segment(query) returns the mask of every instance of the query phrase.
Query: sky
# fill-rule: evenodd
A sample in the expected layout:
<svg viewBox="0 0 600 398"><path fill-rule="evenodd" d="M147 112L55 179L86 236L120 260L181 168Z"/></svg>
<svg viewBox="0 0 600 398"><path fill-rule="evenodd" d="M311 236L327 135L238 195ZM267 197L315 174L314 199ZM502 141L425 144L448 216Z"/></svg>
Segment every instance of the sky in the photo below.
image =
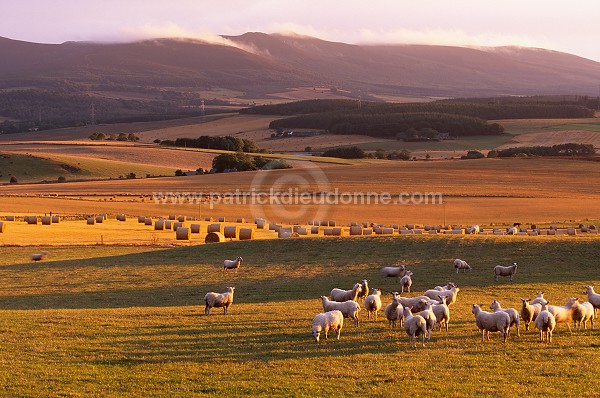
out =
<svg viewBox="0 0 600 398"><path fill-rule="evenodd" d="M86 41L119 42L154 38L181 37L219 41L218 35L239 35L246 32L291 33L313 36L326 40L357 44L381 43L451 45L468 46L500 46L511 45L543 48L570 53L600 62L600 1L596 0L397 0L373 0L369 1L341 0L222 0L218 1L188 0L1 0L0 36L20 40L42 43L61 43L67 41Z"/></svg>

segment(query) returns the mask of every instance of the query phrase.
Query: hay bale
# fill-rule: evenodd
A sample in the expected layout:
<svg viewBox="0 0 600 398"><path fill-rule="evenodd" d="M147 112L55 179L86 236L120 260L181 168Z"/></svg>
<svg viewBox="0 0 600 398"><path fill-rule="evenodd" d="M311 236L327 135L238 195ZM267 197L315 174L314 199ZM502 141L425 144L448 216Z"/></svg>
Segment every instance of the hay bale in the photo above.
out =
<svg viewBox="0 0 600 398"><path fill-rule="evenodd" d="M373 227L373 232L376 234L382 234L383 232L383 227L378 226L374 226L376 227Z"/></svg>
<svg viewBox="0 0 600 398"><path fill-rule="evenodd" d="M52 220L50 216L43 216L42 215L41 220L42 225L50 225L52 224Z"/></svg>
<svg viewBox="0 0 600 398"><path fill-rule="evenodd" d="M151 217L147 217L145 220L144 224L147 226L151 226L153 225L153 221Z"/></svg>
<svg viewBox="0 0 600 398"><path fill-rule="evenodd" d="M538 232L534 230L535 231L528 231L527 234L529 236L537 236L538 234Z"/></svg>
<svg viewBox="0 0 600 398"><path fill-rule="evenodd" d="M324 220L320 221L320 226L327 227L329 224L327 220Z"/></svg>
<svg viewBox="0 0 600 398"><path fill-rule="evenodd" d="M363 235L372 235L373 233L373 229L371 228L363 228Z"/></svg>
<svg viewBox="0 0 600 398"><path fill-rule="evenodd" d="M359 224L357 222L353 221L352 221L350 225L352 228L352 226L356 226Z"/></svg>
<svg viewBox="0 0 600 398"><path fill-rule="evenodd" d="M55 216L51 216L51 223L60 223L60 217L56 215Z"/></svg>
<svg viewBox="0 0 600 398"><path fill-rule="evenodd" d="M176 215L172 214L170 215L169 215L168 219L170 220L174 220L178 217Z"/></svg>
<svg viewBox="0 0 600 398"><path fill-rule="evenodd" d="M190 228L186 227L179 227L176 231L176 239L179 240L190 240Z"/></svg>
<svg viewBox="0 0 600 398"><path fill-rule="evenodd" d="M87 220L87 225L95 225L96 221L97 220L93 217L88 217Z"/></svg>
<svg viewBox="0 0 600 398"><path fill-rule="evenodd" d="M158 230L164 230L165 228L165 221L164 219L161 219L157 220L154 226L155 228L153 229Z"/></svg>
<svg viewBox="0 0 600 398"><path fill-rule="evenodd" d="M336 225L336 222L334 220L330 220L328 223L328 226L333 227L337 226Z"/></svg>
<svg viewBox="0 0 600 398"><path fill-rule="evenodd" d="M262 219L258 219L255 221L257 228L261 229L264 229L266 221Z"/></svg>
<svg viewBox="0 0 600 398"><path fill-rule="evenodd" d="M382 234L388 235L388 234L390 235L394 233L394 229L392 228L383 228Z"/></svg>
<svg viewBox="0 0 600 398"><path fill-rule="evenodd" d="M301 227L299 228L295 231L298 235L308 235L308 233L307 228L303 227Z"/></svg>
<svg viewBox="0 0 600 398"><path fill-rule="evenodd" d="M185 216L178 216L177 219L178 222L185 222Z"/></svg>
<svg viewBox="0 0 600 398"><path fill-rule="evenodd" d="M414 234L423 234L423 231L425 230L421 229L415 229L413 230Z"/></svg>
<svg viewBox="0 0 600 398"><path fill-rule="evenodd" d="M556 229L548 229L547 231L547 235L556 235Z"/></svg>
<svg viewBox="0 0 600 398"><path fill-rule="evenodd" d="M275 223L271 223L273 222L269 223L269 225L268 229L274 231L278 231L281 227L281 226Z"/></svg>
<svg viewBox="0 0 600 398"><path fill-rule="evenodd" d="M325 236L332 236L333 234L333 228L327 228L323 230L323 232Z"/></svg>
<svg viewBox="0 0 600 398"><path fill-rule="evenodd" d="M402 235L409 234L413 234L414 232L414 230L410 229L405 229L407 230L402 229L398 232Z"/></svg>
<svg viewBox="0 0 600 398"><path fill-rule="evenodd" d="M200 233L201 225L199 224L191 224L190 227L191 233Z"/></svg>
<svg viewBox="0 0 600 398"><path fill-rule="evenodd" d="M570 235L577 235L577 232L575 228L568 228L567 230L567 234Z"/></svg>
<svg viewBox="0 0 600 398"><path fill-rule="evenodd" d="M588 232L588 227L586 226L581 226L580 228L580 232L584 233Z"/></svg>
<svg viewBox="0 0 600 398"><path fill-rule="evenodd" d="M433 229L432 228L430 225L425 225L424 228L425 231L429 231Z"/></svg>
<svg viewBox="0 0 600 398"><path fill-rule="evenodd" d="M215 232L223 233L223 228L222 224L218 223L212 223L214 224L209 224L207 227L207 231L208 233Z"/></svg>
<svg viewBox="0 0 600 398"><path fill-rule="evenodd" d="M538 225L532 224L531 227L532 230L534 230L538 229L537 226Z"/></svg>
<svg viewBox="0 0 600 398"><path fill-rule="evenodd" d="M178 230L176 229L183 227L184 222L174 222L173 225L173 230L176 231Z"/></svg>
<svg viewBox="0 0 600 398"><path fill-rule="evenodd" d="M217 220L221 223L225 222L225 217L219 217L219 220Z"/></svg>
<svg viewBox="0 0 600 398"><path fill-rule="evenodd" d="M38 217L36 216L25 216L24 219L27 223L33 225L37 225L38 223Z"/></svg>
<svg viewBox="0 0 600 398"><path fill-rule="evenodd" d="M283 228L283 227L279 229L278 234L278 238L287 238L291 237L293 233L292 228Z"/></svg>
<svg viewBox="0 0 600 398"><path fill-rule="evenodd" d="M528 230L526 227L521 227L519 230L519 232L525 232L525 234Z"/></svg>
<svg viewBox="0 0 600 398"><path fill-rule="evenodd" d="M185 219L185 221L195 221L195 217L190 216L186 216Z"/></svg>
<svg viewBox="0 0 600 398"><path fill-rule="evenodd" d="M239 231L239 240L252 240L254 239L255 229L253 228L240 228Z"/></svg>
<svg viewBox="0 0 600 398"><path fill-rule="evenodd" d="M116 216L116 220L119 221L126 221L126 217L125 214L117 214Z"/></svg>
<svg viewBox="0 0 600 398"><path fill-rule="evenodd" d="M0 222L0 233L4 233L6 228L6 223L4 222Z"/></svg>
<svg viewBox="0 0 600 398"><path fill-rule="evenodd" d="M297 232L298 229L302 227L299 225L294 225L292 226L293 232Z"/></svg>
<svg viewBox="0 0 600 398"><path fill-rule="evenodd" d="M245 223L245 218L237 218L236 222L239 223Z"/></svg>
<svg viewBox="0 0 600 398"><path fill-rule="evenodd" d="M97 215L96 218L96 223L103 223L104 220L104 216L102 215ZM148 225L147 222L146 225Z"/></svg>
<svg viewBox="0 0 600 398"><path fill-rule="evenodd" d="M345 233L344 229L340 227L337 227L332 229L332 235L335 236L344 236L345 234Z"/></svg>
<svg viewBox="0 0 600 398"><path fill-rule="evenodd" d="M434 234L434 235L438 233L438 230L434 229L430 229L428 232L430 233L428 234Z"/></svg>
<svg viewBox="0 0 600 398"><path fill-rule="evenodd" d="M363 227L360 225L355 225L350 227L350 235L362 235L363 233Z"/></svg>
<svg viewBox="0 0 600 398"><path fill-rule="evenodd" d="M407 224L407 229L411 230L415 229L415 224Z"/></svg>
<svg viewBox="0 0 600 398"><path fill-rule="evenodd" d="M399 224L393 224L392 228L398 230L400 228Z"/></svg>
<svg viewBox="0 0 600 398"><path fill-rule="evenodd" d="M6 221L15 221L15 216L11 215L7 216L6 217Z"/></svg>
<svg viewBox="0 0 600 398"><path fill-rule="evenodd" d="M369 227L369 223L367 222L362 222L362 224L363 228L367 228Z"/></svg>
<svg viewBox="0 0 600 398"><path fill-rule="evenodd" d="M146 217L144 216L138 216L138 223L145 223Z"/></svg>
<svg viewBox="0 0 600 398"><path fill-rule="evenodd" d="M209 233L208 233L205 239L205 243L214 243L225 242L225 238L223 234L220 232L211 232Z"/></svg>
<svg viewBox="0 0 600 398"><path fill-rule="evenodd" d="M237 239L239 234L239 227L234 225L235 226L225 226L223 230L223 233L226 239Z"/></svg>
<svg viewBox="0 0 600 398"><path fill-rule="evenodd" d="M205 217L204 221L209 222L213 222L213 217Z"/></svg>
<svg viewBox="0 0 600 398"><path fill-rule="evenodd" d="M311 229L311 234L319 234L319 226L312 226Z"/></svg>
<svg viewBox="0 0 600 398"><path fill-rule="evenodd" d="M173 220L165 220L164 226L165 228L165 230L172 230L173 228L173 224L174 224Z"/></svg>

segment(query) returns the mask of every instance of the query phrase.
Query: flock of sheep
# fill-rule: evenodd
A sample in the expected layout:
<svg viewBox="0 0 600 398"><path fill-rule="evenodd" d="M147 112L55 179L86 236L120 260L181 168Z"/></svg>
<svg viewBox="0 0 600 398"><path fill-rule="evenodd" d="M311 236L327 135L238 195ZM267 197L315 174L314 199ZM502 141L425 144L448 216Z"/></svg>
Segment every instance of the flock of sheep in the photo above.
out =
<svg viewBox="0 0 600 398"><path fill-rule="evenodd" d="M447 332L450 319L450 306L456 302L460 288L450 281L444 286L437 286L416 297L401 297L405 289L410 292L414 273L402 265L397 267L382 267L381 272L384 277L397 277L402 291L391 292L392 300L384 309L382 302L382 293L380 289L370 289L366 279L356 283L348 290L335 288L330 291L329 296L321 296L323 311L313 318L311 334L315 341L319 342L322 334L327 340L330 330L339 340L345 317L352 319L355 327L359 326L360 299L364 304L368 319L377 320L378 313L382 308L391 328L403 327L412 346L416 347L417 337L421 338L421 345L425 346L425 339L431 340L432 329L441 330L443 326ZM489 306L490 311L483 310L479 304L472 304L471 308L477 328L482 332L482 340L489 339L489 332L500 332L504 343L509 338L511 327L515 327L516 334L520 337L520 325L522 321L528 331L531 324L540 331L540 342L546 341L550 343L557 324L565 322L571 332L571 321L577 331L581 331L581 324L586 330L588 320L594 330L595 309L600 308L600 294L595 293L593 286L585 286L589 301L580 303L578 298L569 298L564 306L551 305L543 296L543 292L539 292L533 300L521 298L522 304L520 310L512 308L502 308L499 302L495 300ZM228 287L226 292L220 294L212 292L205 294L205 314L209 315L212 307L223 307L225 315L233 301L235 287ZM494 278L497 282L499 276L510 277L511 282L517 270L517 262L509 266L495 266L494 271ZM471 267L465 260L455 259L453 264L457 274L460 270L470 271ZM239 268L243 258L238 256L237 260L224 260L224 270Z"/></svg>

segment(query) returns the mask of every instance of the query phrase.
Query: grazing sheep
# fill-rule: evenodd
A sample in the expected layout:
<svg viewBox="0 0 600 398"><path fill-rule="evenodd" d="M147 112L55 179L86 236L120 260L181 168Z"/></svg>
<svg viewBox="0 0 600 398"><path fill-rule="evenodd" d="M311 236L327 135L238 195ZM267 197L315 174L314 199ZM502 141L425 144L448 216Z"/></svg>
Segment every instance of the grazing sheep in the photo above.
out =
<svg viewBox="0 0 600 398"><path fill-rule="evenodd" d="M239 257L235 260L224 260L224 265L223 270L225 271L229 269L235 269L236 273L240 266L243 259L242 257Z"/></svg>
<svg viewBox="0 0 600 398"><path fill-rule="evenodd" d="M357 301L358 295L362 289L360 283L356 283L352 290L346 290L335 288L330 292L330 296L331 300L335 301L342 302L349 300Z"/></svg>
<svg viewBox="0 0 600 398"><path fill-rule="evenodd" d="M431 299L436 300L441 296L447 298L447 305L449 306L456 302L458 291L459 293L460 289L457 285L451 288L452 289L442 291L434 290L427 290L423 295Z"/></svg>
<svg viewBox="0 0 600 398"><path fill-rule="evenodd" d="M33 254L31 256L31 260L34 261L40 261L44 259L48 254L48 252L41 252L43 253Z"/></svg>
<svg viewBox="0 0 600 398"><path fill-rule="evenodd" d="M382 274L387 277L399 277L403 276L406 270L405 266L403 265L402 265L398 267L393 266L383 267L381 270Z"/></svg>
<svg viewBox="0 0 600 398"><path fill-rule="evenodd" d="M502 309L500 303L496 300L492 300L494 301L490 304L490 308L494 312L502 311L508 314L510 318L510 322L509 331L510 333L510 327L515 326L517 334L517 337L520 337L520 314L516 309L512 308Z"/></svg>
<svg viewBox="0 0 600 398"><path fill-rule="evenodd" d="M229 306L233 303L235 287L227 287L227 292L219 294L212 292L207 293L204 298L206 306L205 307L205 314L210 315L211 308L216 307L224 307L224 315L228 314L228 310Z"/></svg>
<svg viewBox="0 0 600 398"><path fill-rule="evenodd" d="M489 340L489 332L500 332L503 337L503 341L505 344L509 334L510 318L508 314L502 311L492 313L482 310L478 304L472 304L472 312L475 316L476 324L478 328L482 331L482 341Z"/></svg>
<svg viewBox="0 0 600 398"><path fill-rule="evenodd" d="M449 281L445 286L435 286L432 290L442 291L447 290L453 289L451 288L457 286L452 282Z"/></svg>
<svg viewBox="0 0 600 398"><path fill-rule="evenodd" d="M508 228L507 231L507 235L516 235L518 231L518 228L515 226Z"/></svg>
<svg viewBox="0 0 600 398"><path fill-rule="evenodd" d="M381 298L381 289L376 288L372 290L372 293L365 298L364 305L367 312L368 319L370 319L372 313L375 321L377 320L377 312L381 309L382 305Z"/></svg>
<svg viewBox="0 0 600 398"><path fill-rule="evenodd" d="M336 339L339 340L340 335L343 324L343 314L338 310L334 310L325 313L321 313L316 315L313 319L312 326L312 331L311 333L316 342L318 343L320 339L320 334L324 333L326 340L328 337L328 332L331 330L336 332Z"/></svg>
<svg viewBox="0 0 600 398"><path fill-rule="evenodd" d="M495 277L495 281L497 282L499 276L510 276L510 281L514 280L513 279L513 275L517 272L517 262L512 262L514 263L510 266L501 266L499 265L494 268Z"/></svg>
<svg viewBox="0 0 600 398"><path fill-rule="evenodd" d="M404 318L403 313L403 309L400 303L400 297L394 295L392 302L384 308L384 313L389 323L390 328L396 328L397 321L400 321L401 327Z"/></svg>
<svg viewBox="0 0 600 398"><path fill-rule="evenodd" d="M358 295L358 299L362 299L368 296L369 292L369 289L368 282L366 279L361 281L361 290Z"/></svg>
<svg viewBox="0 0 600 398"><path fill-rule="evenodd" d="M548 302L540 302L542 308L540 312L535 321L535 326L540 332L540 342L544 342L544 335L545 335L547 342L551 343L552 334L556 326L556 322L553 314L549 311L547 306Z"/></svg>
<svg viewBox="0 0 600 398"><path fill-rule="evenodd" d="M523 320L525 324L526 330L527 332L529 330L529 326L534 320L536 310L534 306L533 306L528 302L531 300L522 298L521 297L522 305L520 312L520 315Z"/></svg>
<svg viewBox="0 0 600 398"><path fill-rule="evenodd" d="M588 296L588 300L592 305L594 308L594 314L596 314L596 309L600 308L600 294L595 293L594 288L593 286L585 286L586 292Z"/></svg>
<svg viewBox="0 0 600 398"><path fill-rule="evenodd" d="M574 328L577 332L581 330L581 324L584 323L584 329L587 330L587 321L591 321L592 329L594 329L594 309L591 303L587 302L581 303L578 302L578 299L572 298L569 301L573 302L573 320Z"/></svg>
<svg viewBox="0 0 600 398"><path fill-rule="evenodd" d="M480 232L480 227L478 225L474 225L470 227L467 230L469 234L479 234Z"/></svg>
<svg viewBox="0 0 600 398"><path fill-rule="evenodd" d="M456 271L457 275L461 269L463 272L468 271L466 270L471 271L471 267L466 261L458 259L455 259L454 262L454 267Z"/></svg>
<svg viewBox="0 0 600 398"><path fill-rule="evenodd" d="M448 326L450 318L450 313L449 308L446 303L447 298L445 297L439 296L440 303L435 302L435 300L430 303L434 303L432 307L433 312L436 317L436 321L439 326L439 330L441 331L442 324L443 322L447 333L448 330Z"/></svg>
<svg viewBox="0 0 600 398"><path fill-rule="evenodd" d="M566 323L570 332L572 331L570 326L571 320L573 322L574 308L578 302L578 298L569 298L564 306L558 306L548 305L548 311L553 315L557 325L560 323Z"/></svg>
<svg viewBox="0 0 600 398"><path fill-rule="evenodd" d="M412 280L411 276L413 275L413 271L407 270L405 274L400 280L399 282L401 286L401 293L403 293L405 288L406 288L408 292L410 292L410 288L412 284Z"/></svg>
<svg viewBox="0 0 600 398"><path fill-rule="evenodd" d="M426 321L422 316L418 315L413 315L409 307L404 307L403 311L404 321L404 328L406 332L409 337L409 343L412 343L413 347L416 348L416 336L422 336L422 345L424 348L425 337L427 330L427 325Z"/></svg>
<svg viewBox="0 0 600 398"><path fill-rule="evenodd" d="M434 327L437 322L437 319L432 309L432 302L428 302L425 307L426 308L422 311L421 311L419 315L425 319L426 323L426 325L427 339L430 340L431 336L431 331Z"/></svg>
<svg viewBox="0 0 600 398"><path fill-rule="evenodd" d="M321 296L323 309L325 313L333 310L337 310L341 311L345 318L352 318L354 321L354 326L357 327L359 323L358 314L361 309L360 306L357 302L350 300L343 302L330 301L327 296Z"/></svg>

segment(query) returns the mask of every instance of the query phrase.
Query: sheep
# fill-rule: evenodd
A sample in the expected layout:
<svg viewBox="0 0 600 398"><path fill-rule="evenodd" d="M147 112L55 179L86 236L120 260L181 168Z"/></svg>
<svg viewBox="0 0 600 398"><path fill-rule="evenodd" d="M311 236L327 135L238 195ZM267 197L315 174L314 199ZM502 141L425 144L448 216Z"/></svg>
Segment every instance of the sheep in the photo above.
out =
<svg viewBox="0 0 600 398"><path fill-rule="evenodd" d="M510 318L508 314L502 311L491 313L481 309L480 305L472 304L472 312L475 316L476 324L478 328L482 331L482 341L485 341L485 337L489 342L489 332L500 332L503 337L503 341L505 344L509 334Z"/></svg>
<svg viewBox="0 0 600 398"><path fill-rule="evenodd" d="M210 316L210 311L212 307L224 307L224 314L227 315L229 306L233 303L235 287L227 287L227 292L219 294L218 293L210 292L205 295L204 300L206 305L205 308L205 314Z"/></svg>
<svg viewBox="0 0 600 398"><path fill-rule="evenodd" d="M384 313L389 323L389 328L395 328L399 320L402 327L403 317L404 319L403 312L403 308L400 304L400 297L394 295L392 302L384 308Z"/></svg>
<svg viewBox="0 0 600 398"><path fill-rule="evenodd" d="M524 322L525 323L526 331L528 331L530 323L533 323L535 315L536 309L535 307L530 304L530 300L528 299L521 298L522 304L522 306L520 311L520 315Z"/></svg>
<svg viewBox="0 0 600 398"><path fill-rule="evenodd" d="M438 296L441 303L438 303L434 300L430 302L433 304L432 308L433 312L436 317L436 321L439 326L439 330L441 331L442 324L443 322L447 333L448 330L448 326L450 318L450 313L449 308L446 303L447 297Z"/></svg>
<svg viewBox="0 0 600 398"><path fill-rule="evenodd" d="M426 305L430 298L425 296L418 296L410 298L404 297L398 297L402 307L409 307L412 311L419 312L425 309Z"/></svg>
<svg viewBox="0 0 600 398"><path fill-rule="evenodd" d="M31 260L36 262L39 261L43 260L48 254L49 253L45 251L41 253L33 254L31 256Z"/></svg>
<svg viewBox="0 0 600 398"><path fill-rule="evenodd" d="M540 342L544 342L544 336L545 334L548 343L551 343L552 333L556 327L556 323L554 315L549 311L547 306L549 302L545 301L540 303L542 308L540 312L535 321L535 326L540 332Z"/></svg>
<svg viewBox="0 0 600 398"><path fill-rule="evenodd" d="M399 282L401 286L401 293L403 293L405 288L406 288L408 292L410 292L410 288L412 284L412 280L411 276L413 275L413 271L407 270L405 274L402 278L400 278Z"/></svg>
<svg viewBox="0 0 600 398"><path fill-rule="evenodd" d="M391 266L385 267L384 266L381 270L382 274L387 277L402 277L406 270L406 268L403 264L398 267Z"/></svg>
<svg viewBox="0 0 600 398"><path fill-rule="evenodd" d="M370 319L373 313L374 320L377 321L377 312L381 309L382 305L381 298L381 289L375 288L370 295L365 298L364 305L367 312L368 319Z"/></svg>
<svg viewBox="0 0 600 398"><path fill-rule="evenodd" d="M432 290L442 291L446 290L450 290L452 287L456 287L456 285L452 282L446 282L448 283L444 286L435 286Z"/></svg>
<svg viewBox="0 0 600 398"><path fill-rule="evenodd" d="M338 310L341 311L345 318L352 318L354 321L354 326L358 327L359 323L358 314L361 309L360 305L356 302L352 300L348 300L343 302L330 301L327 296L321 296L323 309L325 313L326 312L334 310Z"/></svg>
<svg viewBox="0 0 600 398"><path fill-rule="evenodd" d="M501 266L499 265L494 268L495 277L495 281L497 282L499 276L510 276L510 281L514 280L513 279L513 275L517 272L517 263L513 262L511 266Z"/></svg>
<svg viewBox="0 0 600 398"><path fill-rule="evenodd" d="M518 231L518 228L515 226L508 228L507 231L507 235L516 235Z"/></svg>
<svg viewBox="0 0 600 398"><path fill-rule="evenodd" d="M471 271L471 267L466 261L458 259L455 259L454 262L454 267L456 271L457 275L461 269L463 272L468 271L466 270Z"/></svg>
<svg viewBox="0 0 600 398"><path fill-rule="evenodd" d="M409 307L404 307L403 311L404 323L404 328L406 332L409 337L409 344L412 343L414 348L416 348L416 336L421 336L422 340L422 346L425 347L425 336L427 332L427 325L426 321L422 316L418 315L413 315Z"/></svg>
<svg viewBox="0 0 600 398"><path fill-rule="evenodd" d="M480 230L480 227L478 225L474 225L470 227L467 230L469 234L479 234Z"/></svg>
<svg viewBox="0 0 600 398"><path fill-rule="evenodd" d="M432 302L427 302L429 303L426 303L425 309L418 314L425 319L426 323L426 325L427 339L430 340L431 336L431 331L437 322L437 319L432 309Z"/></svg>
<svg viewBox="0 0 600 398"><path fill-rule="evenodd" d="M342 312L338 310L333 310L327 312L318 314L313 318L312 327L312 331L311 333L315 341L318 343L320 339L320 334L324 333L326 340L328 337L328 332L331 330L336 332L336 339L339 340L344 318Z"/></svg>
<svg viewBox="0 0 600 398"><path fill-rule="evenodd" d="M595 309L594 309L593 305L589 302L585 302L580 305L585 309L585 310L582 318L579 325L579 331L581 322L584 324L584 329L587 330L587 321L590 320L591 322L591 329L594 330Z"/></svg>
<svg viewBox="0 0 600 398"><path fill-rule="evenodd" d="M368 282L366 279L361 281L361 290L358 295L358 298L362 299L368 296L369 292Z"/></svg>
<svg viewBox="0 0 600 398"><path fill-rule="evenodd" d="M540 304L546 302L546 301L543 296L544 294L544 293L540 291L536 293L536 298L532 299L530 303L532 305L536 304Z"/></svg>
<svg viewBox="0 0 600 398"><path fill-rule="evenodd" d="M427 290L423 295L431 299L436 300L441 296L447 298L447 305L449 306L456 302L458 291L459 293L460 289L457 285L451 288L452 289L442 291L434 290Z"/></svg>
<svg viewBox="0 0 600 398"><path fill-rule="evenodd" d="M573 321L574 308L578 302L578 298L569 298L564 306L559 306L547 305L548 310L554 317L556 324L562 323L566 323L570 332L572 331L570 326L570 322Z"/></svg>
<svg viewBox="0 0 600 398"><path fill-rule="evenodd" d="M581 324L584 323L584 329L587 330L587 321L591 319L592 329L594 329L594 309L591 303L587 302L581 303L578 302L578 299L573 298L569 299L573 304L572 311L573 309L573 321L574 327L577 331L581 331Z"/></svg>
<svg viewBox="0 0 600 398"><path fill-rule="evenodd" d="M331 300L339 302L343 302L349 300L357 301L358 295L362 289L360 283L356 283L352 290L344 290L335 288L330 292L330 296Z"/></svg>
<svg viewBox="0 0 600 398"><path fill-rule="evenodd" d="M594 308L594 316L596 313L596 309L600 308L600 294L595 293L594 288L593 286L585 286L586 292L588 296L588 301L591 303Z"/></svg>
<svg viewBox="0 0 600 398"><path fill-rule="evenodd" d="M517 334L517 337L520 337L520 314L516 309L512 308L503 309L500 304L497 300L493 300L490 305L490 309L494 312L502 311L508 314L510 318L510 322L509 331L511 326L515 326Z"/></svg>
<svg viewBox="0 0 600 398"><path fill-rule="evenodd" d="M243 259L242 257L237 257L237 259L235 260L224 260L224 264L223 269L225 271L229 269L235 269L235 270L237 274L237 271L240 266Z"/></svg>

